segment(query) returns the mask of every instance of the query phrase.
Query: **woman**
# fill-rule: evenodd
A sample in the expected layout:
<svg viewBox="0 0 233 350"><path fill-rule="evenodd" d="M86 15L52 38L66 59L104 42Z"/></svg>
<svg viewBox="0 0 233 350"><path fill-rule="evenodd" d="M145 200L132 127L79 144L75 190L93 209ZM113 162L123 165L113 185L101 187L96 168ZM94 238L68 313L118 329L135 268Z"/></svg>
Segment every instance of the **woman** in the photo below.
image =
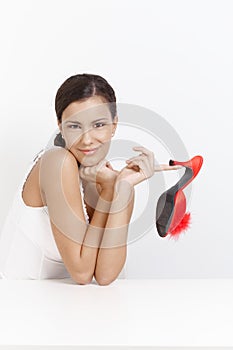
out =
<svg viewBox="0 0 233 350"><path fill-rule="evenodd" d="M79 284L91 283L93 276L99 285L107 285L118 277L125 263L126 258L128 225L130 221L134 204L134 186L152 176L155 170L154 153L141 146L133 149L142 153L126 161L127 165L120 171L114 170L106 158L112 138L115 132L118 121L115 92L105 79L97 75L87 74L78 74L67 79L58 89L55 100L55 108L60 132L55 138L53 148L40 152L30 166L24 180L18 189L2 230L0 238L0 276L4 278L25 279L61 278L70 277ZM181 168L165 166L157 170L172 170Z"/></svg>

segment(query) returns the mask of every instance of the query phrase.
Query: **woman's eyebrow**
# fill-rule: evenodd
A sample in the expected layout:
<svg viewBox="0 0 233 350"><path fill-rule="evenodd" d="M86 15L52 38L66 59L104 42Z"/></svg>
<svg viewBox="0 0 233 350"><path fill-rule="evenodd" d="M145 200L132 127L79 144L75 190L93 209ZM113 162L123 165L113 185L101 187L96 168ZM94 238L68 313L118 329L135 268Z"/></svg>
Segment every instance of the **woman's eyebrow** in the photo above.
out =
<svg viewBox="0 0 233 350"><path fill-rule="evenodd" d="M75 120L69 120L65 122L65 124L68 123L83 124ZM101 120L105 120L108 121L108 118L100 118L95 120L94 119L93 123Z"/></svg>

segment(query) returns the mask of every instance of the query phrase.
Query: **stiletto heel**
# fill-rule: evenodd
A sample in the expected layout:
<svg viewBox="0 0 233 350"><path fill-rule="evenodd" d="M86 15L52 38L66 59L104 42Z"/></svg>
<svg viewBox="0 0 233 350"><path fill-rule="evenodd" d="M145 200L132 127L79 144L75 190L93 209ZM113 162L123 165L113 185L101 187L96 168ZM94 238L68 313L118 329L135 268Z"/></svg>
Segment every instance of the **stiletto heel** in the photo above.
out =
<svg viewBox="0 0 233 350"><path fill-rule="evenodd" d="M166 237L168 233L172 236L177 238L180 233L185 230L190 226L191 214L189 213L185 213L186 209L186 199L184 194L182 190L196 177L200 170L203 163L203 157L199 155L194 157L190 160L185 162L181 162L173 160L168 161L170 166L175 165L181 165L185 167L185 172L179 181L173 186L162 194L159 199L157 204L156 211L156 225L158 233L162 237Z"/></svg>
<svg viewBox="0 0 233 350"><path fill-rule="evenodd" d="M186 162L182 162L171 160L169 161L169 165L180 165L186 167L186 171L188 169L191 169L192 173L193 173L192 176L190 170L187 171L187 173L185 172L185 181L185 185L182 189L186 187L197 175L200 170L203 163L203 157L199 155L192 158L192 159ZM191 176L191 177L188 181L188 176Z"/></svg>

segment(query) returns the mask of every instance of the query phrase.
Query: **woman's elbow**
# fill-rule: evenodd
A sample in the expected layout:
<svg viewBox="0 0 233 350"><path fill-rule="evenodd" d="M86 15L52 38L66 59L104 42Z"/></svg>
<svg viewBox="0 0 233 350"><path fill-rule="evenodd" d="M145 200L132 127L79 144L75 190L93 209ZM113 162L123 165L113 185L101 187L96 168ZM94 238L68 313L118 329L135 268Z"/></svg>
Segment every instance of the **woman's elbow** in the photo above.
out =
<svg viewBox="0 0 233 350"><path fill-rule="evenodd" d="M114 280L101 280L99 281L98 279L97 283L101 286L106 286L112 283Z"/></svg>
<svg viewBox="0 0 233 350"><path fill-rule="evenodd" d="M109 278L111 277L107 278L109 277L103 278L105 277L100 277L94 276L96 281L99 285L104 286L108 285L115 281L117 277L113 278L114 277Z"/></svg>
<svg viewBox="0 0 233 350"><path fill-rule="evenodd" d="M83 285L90 284L92 282L93 276L89 277L91 276L85 275L79 275L81 274L72 276L73 280L78 284Z"/></svg>

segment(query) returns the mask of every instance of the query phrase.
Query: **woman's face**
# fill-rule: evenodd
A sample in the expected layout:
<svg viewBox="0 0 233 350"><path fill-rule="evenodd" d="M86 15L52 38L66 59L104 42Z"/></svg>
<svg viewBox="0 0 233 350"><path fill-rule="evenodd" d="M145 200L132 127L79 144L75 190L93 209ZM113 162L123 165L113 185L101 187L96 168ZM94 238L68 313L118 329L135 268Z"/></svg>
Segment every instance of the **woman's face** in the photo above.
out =
<svg viewBox="0 0 233 350"><path fill-rule="evenodd" d="M60 129L66 144L65 148L68 149L83 166L90 166L95 165L105 158L109 150L112 135L115 131L118 119L116 115L113 122L112 119L108 104L99 96L93 96L82 102L76 101L69 104L62 114L62 123L57 123ZM88 150L94 150L89 152Z"/></svg>

